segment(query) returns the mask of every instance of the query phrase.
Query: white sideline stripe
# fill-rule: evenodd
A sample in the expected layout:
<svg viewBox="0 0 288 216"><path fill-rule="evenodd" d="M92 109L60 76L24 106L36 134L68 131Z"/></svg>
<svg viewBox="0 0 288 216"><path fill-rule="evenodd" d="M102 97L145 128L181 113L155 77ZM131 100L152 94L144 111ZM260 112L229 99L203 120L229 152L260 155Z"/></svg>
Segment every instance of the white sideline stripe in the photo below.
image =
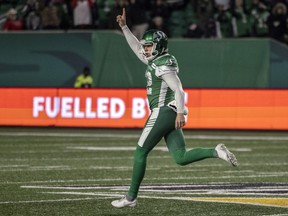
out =
<svg viewBox="0 0 288 216"><path fill-rule="evenodd" d="M25 167L29 167L29 165L1 165L0 168L14 168Z"/></svg>
<svg viewBox="0 0 288 216"><path fill-rule="evenodd" d="M288 214L273 214L271 215L261 215L264 216L288 216Z"/></svg>
<svg viewBox="0 0 288 216"><path fill-rule="evenodd" d="M131 146L122 147L124 146L118 147L120 146L101 147L93 147L85 146L87 147L79 146L73 147L75 146L71 147L67 147L67 149L74 149L83 150L100 151L133 151L137 148L135 146L131 147ZM239 152L250 152L253 150L249 148L231 148L231 150ZM161 147L156 147L152 150L158 150L167 152L168 150L168 148L167 147L163 147L159 146Z"/></svg>
<svg viewBox="0 0 288 216"><path fill-rule="evenodd" d="M229 150L233 151L242 152L250 152L253 150L250 148L230 148L229 146Z"/></svg>
<svg viewBox="0 0 288 216"><path fill-rule="evenodd" d="M191 179L224 179L228 178L232 179L237 178L250 178L275 177L279 177L288 176L288 173L286 172L277 172L275 173L261 173L258 175L252 175L248 174L246 175L242 174L241 176L234 176L229 175L223 176L216 176L210 177L212 176L206 177L195 177L185 178L180 177L170 178L168 178L172 180L175 179L184 179L182 180ZM130 167L126 167L128 168L122 167L118 168L118 167L113 168L113 169L118 170L129 170L132 168ZM167 180L167 178L151 178L149 179L162 180ZM161 169L161 167L157 168L153 168L147 168L147 170L157 170ZM109 168L107 169L112 169L112 168L113 167ZM90 168L93 169L95 168ZM181 172L183 171L178 171ZM185 172L187 172L186 170Z"/></svg>
<svg viewBox="0 0 288 216"><path fill-rule="evenodd" d="M150 178L150 180L184 180L203 179L225 179L230 178L228 179L241 178L254 178L271 177L288 176L287 172L283 174L279 175L275 174L267 175L257 175L237 176L228 176L210 177L212 176L206 177L185 177L157 178ZM21 182L0 182L0 184L21 184L40 183L64 183L83 182L99 182L118 181L129 181L132 179L128 178L116 178L114 179L89 179L69 180L59 180L41 181Z"/></svg>
<svg viewBox="0 0 288 216"><path fill-rule="evenodd" d="M41 158L41 161L46 161L44 160L53 161L62 160L66 161L73 160L108 160L120 160L127 159L131 159L135 158L131 156L129 157L125 156L119 157L121 156L114 157L110 157L106 156L108 157L95 157L89 158L91 157L73 158ZM0 157L0 161L14 161L12 162L19 161L24 161L39 160L37 159L24 159L20 158L6 159L1 159ZM171 156L152 156L152 155L148 157L150 158L157 159L171 158Z"/></svg>
<svg viewBox="0 0 288 216"><path fill-rule="evenodd" d="M264 140L275 141L275 140L279 141L284 140L282 141L288 140L288 137L286 136L246 136L248 135L243 136L239 136L227 135L228 136L222 135L189 135L185 135L185 138L190 139L210 139L216 140L220 139L229 140Z"/></svg>
<svg viewBox="0 0 288 216"><path fill-rule="evenodd" d="M55 202L66 202L77 201L90 200L97 199L99 198L86 197L88 198L83 198L67 199L63 199L47 200L37 200L21 201L8 201L0 202L0 204L16 204L33 203L38 203Z"/></svg>
<svg viewBox="0 0 288 216"><path fill-rule="evenodd" d="M150 180L183 180L202 179L230 179L249 178L256 178L271 177L288 176L288 174L283 174L285 175L257 175L239 176L230 176L208 177L175 177L167 179L168 178L150 178ZM125 178L127 179L97 179L93 180L96 182L119 181L127 181L131 179L129 178ZM30 182L33 183L55 183L60 182L58 183L73 182L80 182L76 180L75 181L71 180L73 181L59 181L35 182ZM52 188L48 186L22 186L20 187L27 188L42 188L40 187L48 188ZM22 184L19 182L15 183L18 184ZM81 180L84 182L85 182L85 180ZM8 182L4 183L7 184L7 183ZM25 183L24 181L23 183ZM29 181L28 183L30 183ZM62 189L64 189L63 187ZM74 187L73 189L75 189Z"/></svg>
<svg viewBox="0 0 288 216"><path fill-rule="evenodd" d="M125 178L127 179L122 178L119 178L115 179L90 179L68 180L55 180L39 181L22 182L0 182L0 184L24 184L47 183L67 183L84 182L97 182L118 181L127 181L132 179L130 178Z"/></svg>
<svg viewBox="0 0 288 216"><path fill-rule="evenodd" d="M52 133L46 132L48 133L26 132L18 132L20 133L14 132L0 132L0 136L43 136L48 137L46 136L53 137L83 137L90 138L88 137L105 138L138 138L139 136L140 135L126 134L96 134L72 133Z"/></svg>
<svg viewBox="0 0 288 216"><path fill-rule="evenodd" d="M46 136L55 137L83 137L114 138L139 138L140 134L107 134L101 134L79 133L52 133L46 132L48 133L26 132L0 132L0 136L43 136L48 137ZM186 140L187 139L195 139L204 140L208 139L217 140L221 139L228 140L267 140L271 141L280 140L288 140L288 136L276 136L278 135L272 136L246 136L248 135L243 136L223 135L185 135Z"/></svg>
<svg viewBox="0 0 288 216"><path fill-rule="evenodd" d="M136 147L137 146L130 147L132 146L120 147L115 146L107 147L84 147L78 146L80 147L66 147L69 149L87 150L98 151L135 151ZM156 147L152 150L168 151L167 147Z"/></svg>
<svg viewBox="0 0 288 216"><path fill-rule="evenodd" d="M25 165L27 166L22 166L4 167L0 167L0 172L7 172L24 171L53 171L51 170L58 171L56 170L68 171L78 169L76 168L72 168L68 166L37 166L33 166ZM9 168L11 169L6 169Z"/></svg>
<svg viewBox="0 0 288 216"><path fill-rule="evenodd" d="M277 193L259 193L247 192L243 192L239 193L235 192L217 191L208 192L200 192L194 191L196 192L190 192L177 191L173 192L165 192L165 194L170 194L175 195L179 194L184 195L205 195L228 195L233 196L231 195L240 196L244 196L242 195L259 197L268 196L275 196L279 197L283 196L284 198L288 195L286 194L280 194L276 192ZM162 191L147 190L142 191L144 192L149 193L162 193L160 192ZM123 190L123 192L126 191L128 190ZM164 193L164 191L162 192L163 193Z"/></svg>
<svg viewBox="0 0 288 216"><path fill-rule="evenodd" d="M243 195L259 197L277 195L277 197L283 196L276 193L260 193L262 194L256 193L242 193L226 192L222 193L218 192L219 193L207 192L182 192L184 191L169 192L165 191L165 194L176 195L180 194L181 195L193 195L191 196L200 195L234 195L236 196ZM115 197L115 194L100 192L102 193L92 192L43 192L41 193L48 194L68 195L74 195L93 196L100 196ZM146 190L141 191L144 193L144 192L148 193L151 192L155 194L160 194L158 193L162 191ZM117 194L123 196L123 194L127 192L127 189L123 190L118 190L123 192ZM139 197L143 197L145 196L141 196ZM283 195L284 197L286 196L284 195ZM189 200L191 199L190 197Z"/></svg>
<svg viewBox="0 0 288 216"><path fill-rule="evenodd" d="M171 193L181 193L184 191L183 190L190 193L189 191L197 192L214 193L224 194L236 191L245 192L253 190L254 191L263 191L263 190L272 192L281 190L282 191L288 191L287 187L285 186L278 186L274 187L268 186L253 187L246 189L247 188L241 189L212 189L214 188L208 189L200 189L204 186L202 185L195 185L194 184L192 189L190 189L184 188L190 185L169 185L147 186L141 186L141 190L144 192L150 192ZM129 187L127 186L85 186L81 187L73 186L66 187L56 186L27 186L23 185L25 186L20 186L21 188L32 189L51 189L56 190L54 189L65 190L93 190L100 189L100 190L104 189L117 190L115 191L120 190L120 191L129 189ZM175 190L171 191L167 190L167 188L180 188L180 190ZM161 189L155 189L157 188L163 188ZM257 193L251 193L254 194L259 194ZM198 189L196 186L200 187Z"/></svg>
<svg viewBox="0 0 288 216"><path fill-rule="evenodd" d="M81 170L106 170L123 171L132 170L132 167L130 166L106 166L108 167L100 166L91 166L83 168L79 168L75 167L72 168L67 166L60 167L62 166L56 167L58 166L52 167L52 168L48 166L46 168L45 166L41 167L30 167L28 166L24 168L18 168L12 169L14 168L8 167L11 169L7 169L7 167L6 167L3 169L2 170L0 166L0 172L16 172L23 171L27 172L44 171L62 171ZM150 167L145 170L159 170L162 168L160 167Z"/></svg>
<svg viewBox="0 0 288 216"><path fill-rule="evenodd" d="M25 184L32 183L62 183L71 182L78 181L76 182L88 181L86 180L90 181L99 180L97 179L86 179L88 180L83 179L81 180L62 180L40 181L22 182L16 182L19 183ZM211 182L207 183L207 185L224 184L235 184L235 182L231 182L227 181L220 182L216 181L218 182ZM175 186L179 185L179 183L165 183L166 186ZM195 186L203 186L203 184L192 184ZM105 181L110 180L112 179L100 179L100 181ZM112 186L115 187L127 187L128 189L128 185L126 186ZM122 177L122 180L131 180L131 178L123 179ZM149 187L144 185L140 187ZM118 180L120 180L120 178L115 179ZM163 182L162 186L164 184ZM101 186L100 183L99 186ZM29 187L31 186L29 185L28 185ZM109 188L111 188L110 186Z"/></svg>

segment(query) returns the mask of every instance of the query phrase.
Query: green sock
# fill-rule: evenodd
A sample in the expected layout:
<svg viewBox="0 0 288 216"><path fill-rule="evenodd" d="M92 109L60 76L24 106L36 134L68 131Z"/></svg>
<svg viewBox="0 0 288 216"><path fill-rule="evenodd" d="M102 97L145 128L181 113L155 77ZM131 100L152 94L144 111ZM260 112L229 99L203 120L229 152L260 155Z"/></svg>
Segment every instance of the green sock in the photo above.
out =
<svg viewBox="0 0 288 216"><path fill-rule="evenodd" d="M126 199L131 202L134 200L136 199L132 197L131 197L128 195L126 195Z"/></svg>
<svg viewBox="0 0 288 216"><path fill-rule="evenodd" d="M146 165L147 155L146 151L142 148L138 146L134 154L134 162L132 176L131 184L128 192L128 196L133 200L133 199L137 198L138 193L140 185L144 177L146 169Z"/></svg>

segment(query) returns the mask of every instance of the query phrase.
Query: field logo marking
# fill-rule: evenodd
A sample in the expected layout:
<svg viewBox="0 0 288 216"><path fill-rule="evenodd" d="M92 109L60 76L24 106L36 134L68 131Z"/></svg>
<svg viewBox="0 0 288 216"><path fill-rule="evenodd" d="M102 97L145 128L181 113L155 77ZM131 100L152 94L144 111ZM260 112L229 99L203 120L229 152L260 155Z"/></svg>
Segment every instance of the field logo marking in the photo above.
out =
<svg viewBox="0 0 288 216"><path fill-rule="evenodd" d="M232 203L265 206L288 208L288 192L287 183L216 183L212 184L169 184L145 185L141 186L140 190L142 193L139 197L141 198L156 199L195 201L208 202ZM96 200L98 197L102 198L120 197L128 190L129 186L89 185L24 185L20 188L33 189L37 189L37 192L51 194L64 194L74 196L78 195L89 196L94 196Z"/></svg>
<svg viewBox="0 0 288 216"><path fill-rule="evenodd" d="M193 198L194 201L205 201L212 202L231 203L248 204L255 205L272 206L279 207L284 207L288 208L288 198L277 198L273 197L267 198L259 197L261 198L255 197L201 197L199 198Z"/></svg>

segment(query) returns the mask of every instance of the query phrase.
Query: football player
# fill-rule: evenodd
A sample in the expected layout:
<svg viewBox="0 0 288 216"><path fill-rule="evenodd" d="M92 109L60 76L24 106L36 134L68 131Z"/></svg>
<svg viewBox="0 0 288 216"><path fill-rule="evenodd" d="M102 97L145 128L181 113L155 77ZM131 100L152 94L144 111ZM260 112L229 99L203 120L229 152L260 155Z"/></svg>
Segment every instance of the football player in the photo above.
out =
<svg viewBox="0 0 288 216"><path fill-rule="evenodd" d="M228 150L224 144L219 144L215 148L197 148L187 151L185 147L185 142L182 129L186 122L185 115L188 113L184 104L184 93L181 82L178 76L179 70L176 58L172 55L168 53L168 39L165 33L154 29L146 31L140 41L132 34L126 23L125 7L121 15L116 16L116 20L121 28L130 47L136 55L147 67L145 74L147 82L147 95L151 112L147 120L137 145L134 155L134 162L132 174L132 178L129 190L127 194L119 200L112 201L112 205L117 208L128 207L135 207L137 204L137 197L140 185L145 175L146 163L147 157L149 153L163 137L171 155L177 164L183 166L201 160L208 158L220 158L228 162L234 166L237 166L237 161L235 155Z"/></svg>

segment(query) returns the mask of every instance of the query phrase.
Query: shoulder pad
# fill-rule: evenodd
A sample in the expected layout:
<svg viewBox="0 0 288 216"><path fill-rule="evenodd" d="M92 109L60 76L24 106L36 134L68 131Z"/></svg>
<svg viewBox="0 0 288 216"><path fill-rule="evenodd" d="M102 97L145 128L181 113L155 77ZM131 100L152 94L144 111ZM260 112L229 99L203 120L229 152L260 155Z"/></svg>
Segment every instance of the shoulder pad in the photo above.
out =
<svg viewBox="0 0 288 216"><path fill-rule="evenodd" d="M166 55L163 55L155 59L153 62L156 66L165 66L174 67L178 67L178 65L177 61L175 57L169 54L164 54Z"/></svg>

